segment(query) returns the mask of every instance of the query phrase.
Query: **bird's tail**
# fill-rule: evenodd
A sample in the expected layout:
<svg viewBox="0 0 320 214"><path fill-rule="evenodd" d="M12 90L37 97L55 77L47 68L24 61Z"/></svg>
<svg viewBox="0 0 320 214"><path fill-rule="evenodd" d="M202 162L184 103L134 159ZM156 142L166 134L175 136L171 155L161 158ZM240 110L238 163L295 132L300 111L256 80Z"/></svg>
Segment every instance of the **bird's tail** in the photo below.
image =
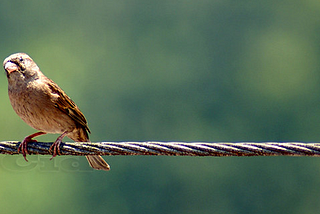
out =
<svg viewBox="0 0 320 214"><path fill-rule="evenodd" d="M106 162L100 155L89 155L91 156L86 156L87 159L91 167L98 170L103 170L107 171L110 170L110 166Z"/></svg>
<svg viewBox="0 0 320 214"><path fill-rule="evenodd" d="M88 155L86 157L91 167L97 170L103 170L107 171L110 170L110 167L106 161L99 155ZM82 129L77 129L69 134L67 134L67 136L76 142L90 142L87 131L85 129L81 128Z"/></svg>

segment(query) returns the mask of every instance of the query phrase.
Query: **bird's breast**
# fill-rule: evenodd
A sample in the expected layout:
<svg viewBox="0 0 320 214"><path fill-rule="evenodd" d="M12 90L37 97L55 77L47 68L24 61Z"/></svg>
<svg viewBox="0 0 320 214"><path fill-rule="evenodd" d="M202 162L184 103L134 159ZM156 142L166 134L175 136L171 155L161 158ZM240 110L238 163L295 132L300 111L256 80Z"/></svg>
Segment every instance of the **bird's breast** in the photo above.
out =
<svg viewBox="0 0 320 214"><path fill-rule="evenodd" d="M12 106L17 115L30 126L38 130L43 131L49 133L62 133L65 131L71 131L76 128L75 122L67 115L55 107L54 103L53 103L49 93L46 93L45 90L41 90L41 87L36 87L35 89L32 85L28 87L20 87L19 89L9 88L9 98Z"/></svg>

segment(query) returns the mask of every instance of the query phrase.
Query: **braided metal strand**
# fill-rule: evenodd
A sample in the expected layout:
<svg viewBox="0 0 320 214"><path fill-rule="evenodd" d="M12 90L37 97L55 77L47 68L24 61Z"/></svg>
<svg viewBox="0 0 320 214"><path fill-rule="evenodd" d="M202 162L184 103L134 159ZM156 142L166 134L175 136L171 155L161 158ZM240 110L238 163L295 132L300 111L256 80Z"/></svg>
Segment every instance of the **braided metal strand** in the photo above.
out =
<svg viewBox="0 0 320 214"><path fill-rule="evenodd" d="M274 142L257 143L253 142L240 142L236 143L222 142L217 143L199 142L107 142L91 143L67 142L65 143L61 143L60 149L61 155L74 155L78 156L99 154L100 155L155 155L178 156L320 156L320 143L315 143L287 142L284 143ZM31 154L50 155L49 148L52 143L36 142L28 143L28 153ZM16 141L2 141L0 144L0 154L18 154L17 149L20 143Z"/></svg>

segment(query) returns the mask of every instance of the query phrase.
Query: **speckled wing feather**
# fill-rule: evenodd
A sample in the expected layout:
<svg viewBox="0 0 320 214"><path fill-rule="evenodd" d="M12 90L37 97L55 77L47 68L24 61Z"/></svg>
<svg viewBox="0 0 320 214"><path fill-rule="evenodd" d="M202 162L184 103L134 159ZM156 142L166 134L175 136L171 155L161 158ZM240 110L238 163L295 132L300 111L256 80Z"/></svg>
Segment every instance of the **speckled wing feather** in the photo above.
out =
<svg viewBox="0 0 320 214"><path fill-rule="evenodd" d="M59 95L58 98L55 103L55 106L63 112L70 116L73 120L83 127L86 128L84 129L90 133L91 133L87 124L87 122L84 116L78 108L76 104L64 93L60 87L55 84L52 80L48 79L50 81L48 82L49 88L50 88L52 93Z"/></svg>

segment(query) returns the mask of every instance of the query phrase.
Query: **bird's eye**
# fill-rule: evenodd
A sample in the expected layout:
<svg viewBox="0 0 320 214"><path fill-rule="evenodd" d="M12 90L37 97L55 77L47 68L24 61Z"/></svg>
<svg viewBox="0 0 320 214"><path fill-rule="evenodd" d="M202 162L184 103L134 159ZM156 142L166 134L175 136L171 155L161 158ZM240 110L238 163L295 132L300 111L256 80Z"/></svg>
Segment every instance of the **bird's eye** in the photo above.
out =
<svg viewBox="0 0 320 214"><path fill-rule="evenodd" d="M21 56L20 61L21 62L23 62L23 58Z"/></svg>

